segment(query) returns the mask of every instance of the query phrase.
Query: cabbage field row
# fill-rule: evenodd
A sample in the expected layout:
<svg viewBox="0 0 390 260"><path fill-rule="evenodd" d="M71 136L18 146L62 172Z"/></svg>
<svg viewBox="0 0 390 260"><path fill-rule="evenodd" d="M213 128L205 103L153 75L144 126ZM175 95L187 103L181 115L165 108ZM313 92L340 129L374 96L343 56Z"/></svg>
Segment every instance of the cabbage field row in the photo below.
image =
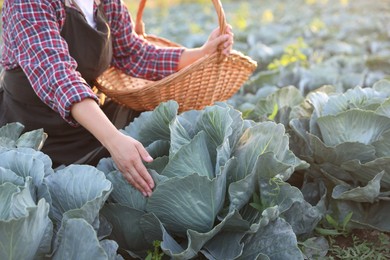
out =
<svg viewBox="0 0 390 260"><path fill-rule="evenodd" d="M258 62L258 69L234 96L226 102L218 102L202 110L179 113L177 104L174 100L162 103L153 111L144 112L122 131L140 141L155 160L146 165L156 184L152 197L146 198L126 182L111 158L103 158L97 167L76 164L54 170L50 158L39 151L47 137L42 129L24 133L22 125L16 122L0 128L0 259L254 259L311 259L332 258L328 236L342 234L353 228L390 233L390 223L387 218L390 211L390 22L390 1L338 0L287 0L283 1L228 1L224 6L228 21L234 28L236 49L250 56ZM146 31L190 47L201 45L217 21L212 5L189 3L145 9ZM389 248L372 257L376 259L390 258Z"/></svg>

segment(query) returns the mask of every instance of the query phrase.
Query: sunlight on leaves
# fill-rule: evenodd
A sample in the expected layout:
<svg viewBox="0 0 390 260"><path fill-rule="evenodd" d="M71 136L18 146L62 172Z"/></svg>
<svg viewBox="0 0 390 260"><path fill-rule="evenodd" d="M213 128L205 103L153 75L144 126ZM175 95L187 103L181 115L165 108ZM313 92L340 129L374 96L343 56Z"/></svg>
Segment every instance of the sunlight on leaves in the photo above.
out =
<svg viewBox="0 0 390 260"><path fill-rule="evenodd" d="M305 0L305 2L307 5L311 5L318 4L324 5L328 4L329 0Z"/></svg>
<svg viewBox="0 0 390 260"><path fill-rule="evenodd" d="M287 46L284 50L284 52L282 56L278 59L273 60L268 66L267 68L270 70L278 69L289 66L290 64L297 63L301 65L301 66L308 67L308 60L307 56L303 53L303 50L307 48L307 44L304 42L303 38L300 37L293 43Z"/></svg>
<svg viewBox="0 0 390 260"><path fill-rule="evenodd" d="M263 12L261 21L263 24L267 24L270 23L274 21L274 15L272 11L273 10L268 9Z"/></svg>
<svg viewBox="0 0 390 260"><path fill-rule="evenodd" d="M272 113L268 116L268 119L271 120L275 120L275 118L278 112L279 108L277 103L275 103L273 109Z"/></svg>
<svg viewBox="0 0 390 260"><path fill-rule="evenodd" d="M193 34L198 34L202 32L203 31L202 27L198 24L193 22L191 22L189 26L190 32Z"/></svg>
<svg viewBox="0 0 390 260"><path fill-rule="evenodd" d="M340 4L344 6L348 6L349 4L349 0L340 0Z"/></svg>
<svg viewBox="0 0 390 260"><path fill-rule="evenodd" d="M317 3L317 0L305 0L305 3L308 5L312 5Z"/></svg>
<svg viewBox="0 0 390 260"><path fill-rule="evenodd" d="M324 22L318 18L314 18L311 22L309 26L310 30L314 33L316 33L326 28L326 26Z"/></svg>
<svg viewBox="0 0 390 260"><path fill-rule="evenodd" d="M239 7L235 13L235 15L232 20L232 24L233 28L237 28L240 30L244 30L246 29L248 25L247 20L248 17L250 17L250 8L248 3L241 3Z"/></svg>

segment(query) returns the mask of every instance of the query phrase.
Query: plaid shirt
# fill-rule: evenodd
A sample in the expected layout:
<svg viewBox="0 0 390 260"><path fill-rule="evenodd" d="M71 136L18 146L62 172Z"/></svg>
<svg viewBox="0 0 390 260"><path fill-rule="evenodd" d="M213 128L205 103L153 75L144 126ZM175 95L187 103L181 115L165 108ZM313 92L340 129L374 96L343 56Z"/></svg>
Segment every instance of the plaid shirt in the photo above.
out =
<svg viewBox="0 0 390 260"><path fill-rule="evenodd" d="M3 39L3 50L1 64L6 69L12 69L20 66L27 76L36 93L43 102L56 111L69 123L74 126L78 125L70 114L70 109L73 104L87 98L99 100L76 70L77 63L69 54L66 43L60 35L61 28L64 24L66 14L63 0L18 0L10 1L6 0L3 6L2 13ZM104 0L102 2L111 32L113 43L113 56L112 65L133 76L153 80L157 80L169 75L177 70L179 58L183 50L182 48L169 49L157 48L147 43L136 35L133 31L133 23L127 9L120 0ZM98 6L94 5L95 11Z"/></svg>

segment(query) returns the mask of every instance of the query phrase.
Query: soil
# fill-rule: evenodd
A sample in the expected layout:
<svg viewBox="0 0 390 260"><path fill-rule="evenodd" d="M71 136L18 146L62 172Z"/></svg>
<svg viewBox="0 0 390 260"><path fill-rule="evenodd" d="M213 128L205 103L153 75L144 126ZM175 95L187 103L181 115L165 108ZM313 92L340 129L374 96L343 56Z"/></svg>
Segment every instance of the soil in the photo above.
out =
<svg viewBox="0 0 390 260"><path fill-rule="evenodd" d="M385 233L374 230L355 229L357 230L353 230L349 236L342 236L333 237L334 241L333 240L333 245L346 250L360 245L364 242L369 243L369 247L376 250L377 256L373 258L363 258L366 259L390 259L390 233ZM332 254L332 250L329 250L328 256L332 259L347 259L347 258L340 258L336 257L334 251ZM349 260L353 258L348 258Z"/></svg>
<svg viewBox="0 0 390 260"><path fill-rule="evenodd" d="M354 235L359 238L360 241L370 241L374 243L378 243L380 246L379 236L380 232L375 230L360 230L358 229L353 231L353 235ZM353 245L353 243L352 234L351 236L344 237L346 236L339 236L335 238L336 242L336 244L340 246L341 247L349 247ZM390 238L389 234L384 234L389 238L390 240Z"/></svg>

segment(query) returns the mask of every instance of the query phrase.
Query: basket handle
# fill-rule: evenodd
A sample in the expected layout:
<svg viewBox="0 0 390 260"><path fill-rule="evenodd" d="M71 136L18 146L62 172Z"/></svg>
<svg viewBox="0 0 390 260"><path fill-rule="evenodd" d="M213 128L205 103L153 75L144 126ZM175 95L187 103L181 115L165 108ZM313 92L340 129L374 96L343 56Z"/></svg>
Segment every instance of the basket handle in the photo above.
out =
<svg viewBox="0 0 390 260"><path fill-rule="evenodd" d="M145 7L146 1L147 0L140 0L140 1L137 13L135 25L135 32L139 35L143 37L145 37L145 31L144 24L142 20L143 12ZM226 21L226 17L220 0L212 0L215 9L218 17L219 28L221 28L220 35L225 34L226 32L226 26L227 22Z"/></svg>

